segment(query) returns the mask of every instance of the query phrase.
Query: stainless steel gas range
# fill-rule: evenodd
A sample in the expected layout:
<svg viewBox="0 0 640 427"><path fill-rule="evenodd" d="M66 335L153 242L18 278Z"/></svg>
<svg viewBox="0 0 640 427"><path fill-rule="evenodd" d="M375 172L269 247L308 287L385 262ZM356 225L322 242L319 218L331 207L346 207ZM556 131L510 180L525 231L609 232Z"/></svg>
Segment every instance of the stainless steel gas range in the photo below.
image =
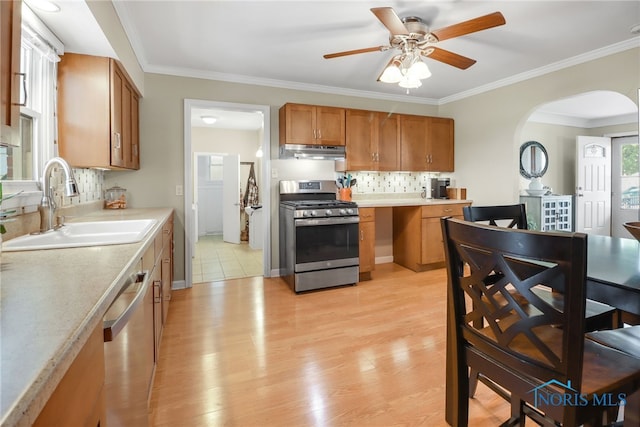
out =
<svg viewBox="0 0 640 427"><path fill-rule="evenodd" d="M336 185L334 181L320 180L316 181L280 181L280 274L296 293L304 291L357 283L359 274L359 233L358 228L359 220L357 203L336 200Z"/></svg>

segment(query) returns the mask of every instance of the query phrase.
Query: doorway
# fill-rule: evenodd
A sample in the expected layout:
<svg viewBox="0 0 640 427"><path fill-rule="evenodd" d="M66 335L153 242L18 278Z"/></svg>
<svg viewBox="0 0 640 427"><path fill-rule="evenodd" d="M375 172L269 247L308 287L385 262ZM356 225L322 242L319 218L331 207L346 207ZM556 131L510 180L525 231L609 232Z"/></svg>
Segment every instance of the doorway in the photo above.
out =
<svg viewBox="0 0 640 427"><path fill-rule="evenodd" d="M197 158L194 151L207 152L198 146L197 132L192 122L202 120L205 111L207 119L230 120L231 126L244 126L240 123L244 117L259 118L259 130L256 144L249 148L255 154L259 149L263 154L260 164L258 182L259 199L265 212L269 212L270 201L269 180L267 172L270 168L270 118L268 106L229 103L201 100L186 99L184 105L184 166L185 174L184 178L185 188L184 194L185 204L185 286L190 287L199 280L204 280L203 275L194 275L194 260L197 255L202 256L203 250L197 252L197 243L199 239L199 222L197 218L198 209L196 192L197 172ZM215 253L217 258L229 260L231 266L231 256L246 258L239 250L248 249L248 243L236 245L221 242L221 235L218 243L215 233L206 238L210 254ZM260 216L262 234L261 239L262 244L261 257L261 275L269 278L271 253L269 215ZM216 148L215 152L225 155L238 150L239 145L226 139L218 147L224 147L224 151ZM236 201L240 199L240 188L238 188ZM239 213L240 205L232 207ZM219 275L218 279L223 280L230 277L223 277ZM256 275L255 265L251 275ZM223 127L225 123L220 123L218 127ZM236 273L233 277L240 277Z"/></svg>
<svg viewBox="0 0 640 427"><path fill-rule="evenodd" d="M611 202L612 214L612 223L611 236L616 237L630 238L629 232L621 224L640 220L640 155L639 136L612 137L612 198Z"/></svg>

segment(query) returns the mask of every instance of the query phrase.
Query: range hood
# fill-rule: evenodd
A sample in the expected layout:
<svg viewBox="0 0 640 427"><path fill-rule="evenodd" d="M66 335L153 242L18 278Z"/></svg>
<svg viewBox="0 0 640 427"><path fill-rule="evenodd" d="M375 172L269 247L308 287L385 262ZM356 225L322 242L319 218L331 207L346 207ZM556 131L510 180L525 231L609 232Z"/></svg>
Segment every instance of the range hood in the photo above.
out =
<svg viewBox="0 0 640 427"><path fill-rule="evenodd" d="M310 145L286 144L280 146L280 159L290 159L292 158L303 159L340 160L345 158L345 146L332 146Z"/></svg>

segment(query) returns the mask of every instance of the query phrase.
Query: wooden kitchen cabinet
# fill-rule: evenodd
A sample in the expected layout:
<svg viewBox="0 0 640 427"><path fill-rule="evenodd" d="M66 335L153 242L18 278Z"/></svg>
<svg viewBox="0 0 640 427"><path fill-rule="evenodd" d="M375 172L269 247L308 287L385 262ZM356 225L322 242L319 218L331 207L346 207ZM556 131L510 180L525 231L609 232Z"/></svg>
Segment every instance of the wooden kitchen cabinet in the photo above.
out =
<svg viewBox="0 0 640 427"><path fill-rule="evenodd" d="M366 170L379 171L392 171L399 170L399 160L400 156L399 147L399 115L381 112L362 110L346 109L346 158L343 165L336 164L336 169L354 171Z"/></svg>
<svg viewBox="0 0 640 427"><path fill-rule="evenodd" d="M94 328L88 340L76 357L49 399L33 425L33 427L67 426L94 427L106 424L106 411L104 391L105 373L105 365L103 347L103 325L101 320Z"/></svg>
<svg viewBox="0 0 640 427"><path fill-rule="evenodd" d="M452 172L454 168L454 124L453 119L424 116L400 115L400 170L407 171L425 171Z"/></svg>
<svg viewBox="0 0 640 427"><path fill-rule="evenodd" d="M371 280L371 273L375 268L375 208L359 208L359 216L360 220L359 225L359 232L360 236L359 247L359 268L360 280Z"/></svg>
<svg viewBox="0 0 640 427"><path fill-rule="evenodd" d="M153 308L154 351L156 364L159 358L160 344L164 325L166 321L171 297L171 286L173 278L173 213L168 220L163 224L161 232L155 236L153 245L149 247L143 256L142 263L143 270L148 270L151 278L153 297L151 303Z"/></svg>
<svg viewBox="0 0 640 427"><path fill-rule="evenodd" d="M423 271L444 266L444 249L440 221L441 217L450 216L462 219L462 208L471 202L451 203L422 206L405 206L393 208L393 250L394 262L414 271Z"/></svg>
<svg viewBox="0 0 640 427"><path fill-rule="evenodd" d="M20 73L21 25L21 0L0 1L0 145L19 145L20 133L19 129L20 109L20 85L22 81Z"/></svg>
<svg viewBox="0 0 640 427"><path fill-rule="evenodd" d="M279 123L280 145L288 144L311 145L334 146L345 146L345 109L343 108L288 103L280 108L279 115Z"/></svg>
<svg viewBox="0 0 640 427"><path fill-rule="evenodd" d="M113 58L68 53L63 55L58 67L58 138L59 154L75 167L95 167L113 169L139 169L139 106L140 94L122 66Z"/></svg>
<svg viewBox="0 0 640 427"><path fill-rule="evenodd" d="M162 245L161 268L162 296L162 324L165 325L167 318L168 310L171 298L171 288L173 280L173 214L170 218L163 226L162 231Z"/></svg>

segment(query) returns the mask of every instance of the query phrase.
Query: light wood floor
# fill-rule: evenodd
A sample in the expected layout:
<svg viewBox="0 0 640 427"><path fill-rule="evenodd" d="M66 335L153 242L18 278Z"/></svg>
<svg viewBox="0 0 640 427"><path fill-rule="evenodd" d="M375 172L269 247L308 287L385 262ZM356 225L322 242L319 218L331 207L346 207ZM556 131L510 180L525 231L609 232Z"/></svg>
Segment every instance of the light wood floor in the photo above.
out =
<svg viewBox="0 0 640 427"><path fill-rule="evenodd" d="M150 408L152 426L400 426L444 426L445 362L445 270L415 273L393 264L377 265L372 280L353 286L295 295L282 280L257 277L199 284L190 289L174 292L163 337ZM508 417L508 405L480 383L476 398L471 401L471 426L497 426Z"/></svg>

